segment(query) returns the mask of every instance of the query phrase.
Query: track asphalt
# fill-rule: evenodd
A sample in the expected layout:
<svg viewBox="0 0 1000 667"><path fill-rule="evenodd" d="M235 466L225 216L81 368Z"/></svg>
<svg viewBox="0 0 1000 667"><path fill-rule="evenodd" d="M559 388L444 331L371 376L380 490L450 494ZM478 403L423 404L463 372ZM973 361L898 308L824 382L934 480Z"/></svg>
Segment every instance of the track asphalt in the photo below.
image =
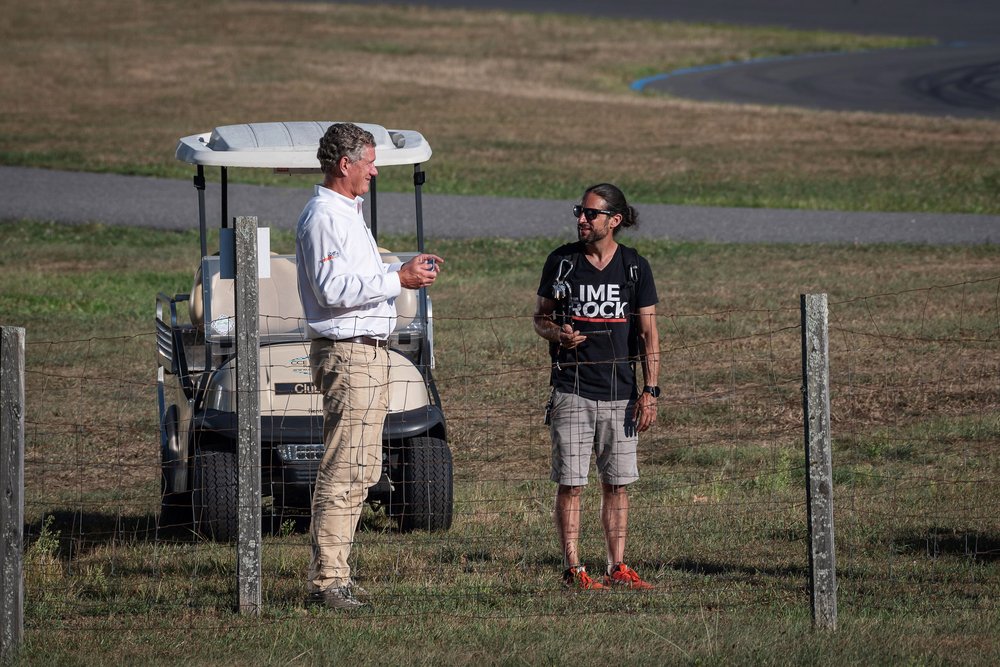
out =
<svg viewBox="0 0 1000 667"><path fill-rule="evenodd" d="M1000 216L943 214L882 213L726 208L639 204L640 226L622 236L726 242L824 243L872 243L895 242L942 245L1000 244ZM30 219L77 223L98 222L111 225L140 226L165 229L189 229L198 227L197 194L191 182L118 175L63 172L0 166L0 219ZM573 201L563 201L424 194L425 232L428 238L529 237L575 238L575 222L570 211ZM229 216L256 215L261 225L292 229L312 190L230 184L229 191ZM380 233L412 233L415 224L412 194L381 193L378 197ZM205 191L210 225L218 227L221 208L218 187L210 183ZM429 186L434 173L429 165Z"/></svg>
<svg viewBox="0 0 1000 667"><path fill-rule="evenodd" d="M483 0L475 3L445 0L421 0L420 4L445 7L469 7L654 19L780 25L789 27L922 36L976 44L832 57L801 58L707 69L701 77L663 77L664 90L687 78L711 100L721 91L741 102L780 103L847 109L860 100L871 110L974 116L999 117L997 75L1000 70L1000 2L989 0L704 0L697 2L657 3L640 0ZM977 244L1000 243L1000 216L714 208L640 204L640 226L630 236L723 242ZM182 229L197 226L197 197L190 182L12 167L0 167L0 220L27 219ZM505 237L575 237L569 202L507 198L443 196L424 196L426 235L432 238ZM291 229L311 191L230 185L229 215L257 215L262 225ZM410 232L413 228L412 196L384 193L379 198L380 220L394 220L394 227L381 227L380 232ZM906 56L892 66L871 64L867 57L883 58L887 53ZM218 193L210 184L206 193L210 211L219 211ZM874 95L878 90L894 91L899 81L906 81L905 94ZM808 103L796 95L811 88L815 93ZM863 84L851 83L852 73L863 72ZM416 4L386 0L370 0L375 4ZM971 67L978 74L970 79L964 73ZM836 61L833 76L825 67Z"/></svg>
<svg viewBox="0 0 1000 667"><path fill-rule="evenodd" d="M663 73L634 83L633 88L699 100L770 105L790 105L808 108L921 114L1000 120L1000 0L709 0L665 2L638 0L481 0L474 3L457 0L420 0L419 4L442 7L489 8L627 18L781 26L792 28L931 38L938 41L937 46L912 49L873 51L848 55L824 54L733 63ZM370 0L376 4L418 4L399 0Z"/></svg>

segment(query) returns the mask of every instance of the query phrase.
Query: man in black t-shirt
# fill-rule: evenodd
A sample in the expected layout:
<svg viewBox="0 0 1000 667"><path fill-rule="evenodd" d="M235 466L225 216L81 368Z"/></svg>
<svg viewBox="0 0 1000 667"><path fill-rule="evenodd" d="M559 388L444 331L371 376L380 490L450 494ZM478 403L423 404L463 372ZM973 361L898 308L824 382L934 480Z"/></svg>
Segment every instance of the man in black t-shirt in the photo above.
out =
<svg viewBox="0 0 1000 667"><path fill-rule="evenodd" d="M595 589L617 586L638 590L653 588L623 561L629 504L627 486L638 478L637 435L655 423L659 364L659 339L655 318L656 290L649 263L632 249L617 243L614 237L620 229L635 226L639 215L616 186L605 183L589 187L573 212L577 219L578 242L564 245L549 255L542 273L534 319L534 330L549 342L553 362L551 380L553 389L548 413L552 439L552 480L558 484L554 515L565 562L564 583L572 588ZM607 550L607 569L602 583L590 578L578 554L580 494L587 482L591 452L595 452L602 488L601 516ZM644 384L640 392L634 362L641 366Z"/></svg>

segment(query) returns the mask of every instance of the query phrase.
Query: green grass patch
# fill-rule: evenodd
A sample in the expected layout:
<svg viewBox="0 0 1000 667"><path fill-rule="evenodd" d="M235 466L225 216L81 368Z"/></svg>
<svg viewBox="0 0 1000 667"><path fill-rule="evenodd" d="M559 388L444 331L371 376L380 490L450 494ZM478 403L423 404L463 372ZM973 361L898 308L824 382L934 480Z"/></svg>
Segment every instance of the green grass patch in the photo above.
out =
<svg viewBox="0 0 1000 667"><path fill-rule="evenodd" d="M244 618L235 613L235 549L157 526L159 483L153 314L155 293L189 290L199 246L193 233L20 222L0 226L0 322L27 328L25 664L131 663L326 663L342 660L441 664L543 662L562 665L623 659L636 664L841 661L927 664L992 661L998 613L1000 526L990 508L1000 500L993 452L1000 441L996 380L998 251L995 247L733 245L637 240L657 279L664 366L659 424L640 441L641 479L633 486L628 558L658 589L649 595L567 593L559 582L561 563L552 524L548 434L542 423L548 355L530 322L541 263L558 240L433 240L433 249L448 261L433 294L438 381L455 461L455 524L448 533L400 535L383 514L366 510L354 555L359 580L375 596L372 606L351 617L302 607L309 546L304 524L265 505L262 618ZM813 633L809 624L797 295L821 290L830 292L835 504L840 614L837 634ZM598 521L599 491L592 483L585 492L581 551L593 570L600 570L604 550ZM388 248L411 249L412 237L382 238ZM275 232L273 248L290 252L291 234Z"/></svg>

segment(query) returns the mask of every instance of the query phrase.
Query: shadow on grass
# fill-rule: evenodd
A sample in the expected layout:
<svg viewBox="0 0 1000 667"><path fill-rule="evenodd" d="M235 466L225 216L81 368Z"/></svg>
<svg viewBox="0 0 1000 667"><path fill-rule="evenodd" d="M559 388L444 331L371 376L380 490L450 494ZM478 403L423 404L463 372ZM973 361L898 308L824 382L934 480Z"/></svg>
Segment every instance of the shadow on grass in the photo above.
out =
<svg viewBox="0 0 1000 667"><path fill-rule="evenodd" d="M648 563L663 569L671 569L692 574L712 576L725 575L763 575L776 577L805 576L809 573L807 568L798 566L764 567L743 565L718 561L706 561L691 559L676 559L667 562L657 563Z"/></svg>
<svg viewBox="0 0 1000 667"><path fill-rule="evenodd" d="M901 554L922 555L928 558L958 557L987 562L1000 561L1000 536L985 534L975 531L965 531L942 528L932 528L925 531L903 533L894 537L891 541L894 551Z"/></svg>
<svg viewBox="0 0 1000 667"><path fill-rule="evenodd" d="M192 521L174 519L169 523L162 521L160 516L154 513L138 515L117 515L95 512L84 512L61 509L48 512L39 520L24 526L25 545L26 549L40 540L58 540L58 554L61 560L71 560L97 548L113 544L160 543L200 543L212 540L194 531ZM310 517L306 514L288 514L263 511L262 516L262 533L265 537L308 532Z"/></svg>
<svg viewBox="0 0 1000 667"><path fill-rule="evenodd" d="M642 574L654 571L665 571L670 570L706 576L753 575L761 575L778 577L795 576L807 576L807 569L803 567L755 567L718 561L689 559L673 559L668 561L646 560L638 560L630 563ZM561 556L556 553L538 557L531 560L531 565L553 569L561 569L563 565ZM604 564L600 563L587 563L588 571L602 573Z"/></svg>
<svg viewBox="0 0 1000 667"><path fill-rule="evenodd" d="M169 517L153 513L133 515L58 509L45 512L40 519L24 526L25 548L29 547L41 539L57 540L59 557L64 560L70 560L99 547L111 544L160 543L200 543L213 541L193 530L193 516L184 516L184 512L175 512ZM277 510L266 507L262 511L262 534L266 537L284 536L309 532L311 518L308 508L288 508ZM382 532L396 529L396 522L385 514L384 510L364 511L358 527L359 531Z"/></svg>

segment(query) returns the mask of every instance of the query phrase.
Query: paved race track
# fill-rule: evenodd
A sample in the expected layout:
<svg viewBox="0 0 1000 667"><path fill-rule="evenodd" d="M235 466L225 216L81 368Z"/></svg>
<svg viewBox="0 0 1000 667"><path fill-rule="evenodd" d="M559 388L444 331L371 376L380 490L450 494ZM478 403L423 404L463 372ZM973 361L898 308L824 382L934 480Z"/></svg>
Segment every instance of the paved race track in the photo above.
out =
<svg viewBox="0 0 1000 667"><path fill-rule="evenodd" d="M640 227L624 234L649 238L727 242L834 243L865 243L896 242L938 245L1000 243L1000 216L943 214L870 213L679 206L639 204ZM26 218L74 223L99 222L114 225L141 226L166 229L197 228L197 197L191 182L128 176L53 171L0 166L0 220ZM427 238L522 237L575 238L575 222L569 210L574 202L507 198L445 196L428 194L423 197ZM312 191L230 184L229 215L257 215L261 225L291 229ZM415 224L412 195L385 193L379 195L381 233L412 233ZM206 195L211 225L218 226L220 205L217 187L209 184Z"/></svg>
<svg viewBox="0 0 1000 667"><path fill-rule="evenodd" d="M807 57L780 58L679 71L635 82L632 89L658 91L686 98L707 101L790 106L841 111L865 111L973 118L1000 119L1000 44L963 44L903 50L891 50L846 54L818 54Z"/></svg>
<svg viewBox="0 0 1000 667"><path fill-rule="evenodd" d="M641 0L482 0L474 3L457 0L421 0L420 4L444 7L491 8L618 17L762 25L934 38L941 41L939 47L871 52L850 55L797 57L668 72L633 83L636 90L652 90L698 100L742 103L791 105L809 108L923 114L1000 120L1000 0L700 0L696 2L652 2ZM395 0L372 0L377 4L416 4Z"/></svg>
<svg viewBox="0 0 1000 667"><path fill-rule="evenodd" d="M622 18L783 26L800 29L819 29L855 33L930 37L944 40L995 40L1000 37L1000 4L994 0L617 0L476 0L369 0L368 4L386 4L477 9L500 9L529 12L546 12Z"/></svg>
<svg viewBox="0 0 1000 667"><path fill-rule="evenodd" d="M422 5L544 11L665 20L710 21L936 37L943 40L972 40L978 45L852 56L792 59L764 64L714 68L682 85L690 96L844 109L860 103L873 110L941 113L943 108L956 115L996 114L1000 0L700 0L696 2L652 2L645 0L483 0L476 1L420 0ZM641 227L632 234L647 237L728 242L850 243L897 242L924 244L975 244L1000 242L1000 216L938 214L868 213L641 205ZM0 220L31 219L78 223L96 221L114 225L136 225L173 229L197 226L196 196L190 182L9 167L0 167ZM425 204L428 237L524 236L575 237L569 202L426 195ZM231 185L230 215L257 215L265 225L291 228L310 192ZM386 232L413 230L412 198L385 193L379 198L383 220L397 219L399 227L380 230ZM208 186L209 211L219 210L218 193ZM661 79L668 91L686 77L674 76ZM878 67L871 67L868 57L883 58ZM393 0L369 0L374 3L393 4Z"/></svg>

